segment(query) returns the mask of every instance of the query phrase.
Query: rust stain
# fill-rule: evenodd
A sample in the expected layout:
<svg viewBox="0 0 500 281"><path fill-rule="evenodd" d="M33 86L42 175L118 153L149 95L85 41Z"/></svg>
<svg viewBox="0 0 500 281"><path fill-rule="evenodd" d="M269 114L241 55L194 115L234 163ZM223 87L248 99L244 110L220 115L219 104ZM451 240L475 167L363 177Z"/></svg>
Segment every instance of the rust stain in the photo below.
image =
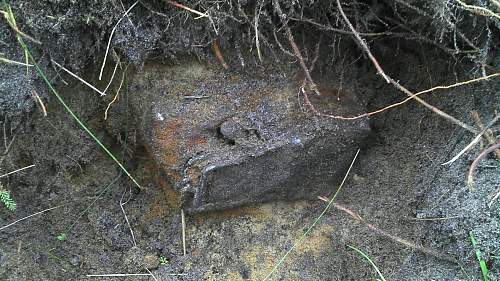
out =
<svg viewBox="0 0 500 281"><path fill-rule="evenodd" d="M160 163L167 176L176 182L181 180L181 174L177 171L175 169L179 164L181 154L179 150L181 149L180 142L178 138L178 132L181 122L180 118L174 118L164 123L159 124L154 127L155 133L154 135L155 139L155 143L158 148L161 159L160 158Z"/></svg>
<svg viewBox="0 0 500 281"><path fill-rule="evenodd" d="M232 209L217 211L213 211L205 213L197 214L193 214L192 217L197 225L201 225L204 224L205 220L225 220L244 217L254 218L259 220L265 217L268 217L268 213L263 210L258 206L248 206Z"/></svg>
<svg viewBox="0 0 500 281"><path fill-rule="evenodd" d="M187 140L186 145L188 149L192 149L207 144L207 138L204 136L198 135L200 136L195 136Z"/></svg>
<svg viewBox="0 0 500 281"><path fill-rule="evenodd" d="M180 194L174 190L170 184L162 177L159 169L150 152L146 147L146 154L149 155L149 159L144 164L144 170L149 172L149 176L157 188L156 193L152 201L148 207L148 211L142 216L141 221L142 224L147 224L156 219L162 219L172 212L177 212L180 207Z"/></svg>

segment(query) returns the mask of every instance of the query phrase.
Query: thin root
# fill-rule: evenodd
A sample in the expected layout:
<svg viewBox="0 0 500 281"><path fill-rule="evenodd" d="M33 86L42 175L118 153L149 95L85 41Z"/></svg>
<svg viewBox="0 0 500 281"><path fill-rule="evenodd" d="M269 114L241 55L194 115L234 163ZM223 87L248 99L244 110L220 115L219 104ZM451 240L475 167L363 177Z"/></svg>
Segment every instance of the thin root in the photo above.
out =
<svg viewBox="0 0 500 281"><path fill-rule="evenodd" d="M423 253L434 257L440 259L453 263L457 264L459 262L453 257L436 251L416 244L404 239L386 232L378 228L372 224L368 222L362 217L359 214L343 205L335 203L334 202L333 207L348 214L357 221L362 223L375 232L392 240L403 245L415 250L417 250ZM329 199L320 196L317 198L321 200L329 203Z"/></svg>
<svg viewBox="0 0 500 281"><path fill-rule="evenodd" d="M467 178L467 185L471 191L474 189L474 173L480 161L487 156L487 155L495 150L500 148L500 143L496 143L481 152L473 162L470 167L469 172Z"/></svg>

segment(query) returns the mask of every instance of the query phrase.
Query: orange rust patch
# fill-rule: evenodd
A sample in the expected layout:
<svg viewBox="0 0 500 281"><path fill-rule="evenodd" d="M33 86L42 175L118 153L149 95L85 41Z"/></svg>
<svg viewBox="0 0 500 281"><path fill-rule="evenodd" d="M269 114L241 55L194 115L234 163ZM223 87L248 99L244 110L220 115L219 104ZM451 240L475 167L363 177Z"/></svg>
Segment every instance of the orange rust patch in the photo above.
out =
<svg viewBox="0 0 500 281"><path fill-rule="evenodd" d="M192 217L195 221L197 225L203 224L206 219L215 220L225 220L235 218L245 217L256 218L261 218L268 215L266 212L257 206L245 206L247 207L242 207L235 209L231 209L218 211L214 211L206 213L200 214L193 214Z"/></svg>
<svg viewBox="0 0 500 281"><path fill-rule="evenodd" d="M186 144L187 148L190 149L191 149L197 146L201 146L207 143L207 140L205 136L203 136L199 135L189 139Z"/></svg>
<svg viewBox="0 0 500 281"><path fill-rule="evenodd" d="M170 184L160 175L158 167L153 159L152 155L149 154L151 160L146 161L144 164L144 169L149 172L150 176L158 189L153 200L149 205L148 211L142 216L141 221L142 224L149 224L152 220L158 219L165 218L169 213L174 211L178 211L180 204L180 194L174 190ZM150 153L146 147L146 154Z"/></svg>
<svg viewBox="0 0 500 281"><path fill-rule="evenodd" d="M163 169L167 175L169 177L174 181L180 181L181 177L180 173L175 171L174 168L179 165L180 154L180 143L178 139L178 130L182 121L178 118L175 118L164 123L156 125L154 128L155 133L154 135L155 141L155 145L158 146L159 151L161 159L160 158L160 163Z"/></svg>

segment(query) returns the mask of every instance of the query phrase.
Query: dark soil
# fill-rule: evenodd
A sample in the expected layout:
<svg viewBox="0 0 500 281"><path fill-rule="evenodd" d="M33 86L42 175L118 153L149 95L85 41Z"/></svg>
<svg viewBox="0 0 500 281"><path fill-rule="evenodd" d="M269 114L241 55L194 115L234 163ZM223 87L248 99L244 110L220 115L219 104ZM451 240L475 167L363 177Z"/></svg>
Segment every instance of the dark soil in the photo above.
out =
<svg viewBox="0 0 500 281"><path fill-rule="evenodd" d="M120 278L85 277L89 274L129 273L147 273L146 267L160 280L261 280L323 210L325 203L321 201L270 202L215 212L186 215L187 255L183 255L179 196L162 175L142 140L128 106L128 98L135 93L127 90L130 81L126 81L120 98L109 111L109 119L104 121L104 112L113 95L102 97L50 64L50 58L60 61L102 90L110 76L115 63L110 60L102 82L97 79L109 33L124 12L119 0L103 4L65 3L54 1L17 1L12 4L21 28L42 42L42 47L33 46L34 52L68 104L138 180L145 189L138 189L67 114L32 71L26 77L26 68L0 63L0 115L6 144L13 140L9 152L0 158L0 175L34 163L35 167L1 179L2 186L11 192L17 204L15 213L0 207L0 228L16 220L51 207L57 208L0 230L0 280L124 280ZM475 136L413 102L374 116L370 120L372 132L337 200L381 230L458 260L454 263L428 255L384 237L336 209L331 209L302 245L298 246L274 276L274 280L372 280L377 277L369 264L346 246L353 245L367 253L388 280L481 280L479 265L469 238L470 233L474 234L493 281L500 279L500 199L492 200L500 185L499 161L491 156L481 162L475 174L475 189L471 191L464 183L468 168L481 149L478 145L449 166L442 165L465 147ZM222 67L212 54L211 41L217 38L231 68L228 72L239 72L240 56L255 69L261 66L252 48L251 25L233 26L230 10L237 14L240 8L253 16L254 6L249 4L232 6L226 3L214 12L218 34L205 22L195 21L189 13L166 7L164 2L144 1L131 17L134 28L126 17L115 33L113 44L124 61L132 63L134 71L140 72L145 61L180 63L179 57L195 58L214 67ZM370 42L374 54L388 73L408 88L416 91L438 85L445 85L479 76L475 61L451 57L443 48L387 38ZM471 111L476 110L486 125L497 112L500 100L498 79L426 94L423 99L472 126ZM351 65L355 70L359 94L371 111L406 98L382 80L351 38L346 36L340 44L348 61L359 59ZM2 21L0 43L2 56L23 61L22 51L18 47L13 32ZM315 76L338 83L341 78L326 75L324 70L339 64L329 50L322 50ZM262 41L266 64L277 64L276 59L287 69L296 60ZM299 23L294 30L300 43L312 53L319 35ZM262 7L269 13L262 28L269 40L273 30L266 24L277 23L269 3ZM44 117L32 94L34 88L47 106L48 116ZM487 60L494 71L498 50L491 47ZM325 45L341 39L324 36ZM387 15L390 5L382 1L382 12ZM197 8L204 11L210 5L202 3ZM153 280L149 275L134 280ZM325 7L312 3L312 10ZM118 86L118 78L111 86L114 91ZM63 232L67 239L58 239Z"/></svg>

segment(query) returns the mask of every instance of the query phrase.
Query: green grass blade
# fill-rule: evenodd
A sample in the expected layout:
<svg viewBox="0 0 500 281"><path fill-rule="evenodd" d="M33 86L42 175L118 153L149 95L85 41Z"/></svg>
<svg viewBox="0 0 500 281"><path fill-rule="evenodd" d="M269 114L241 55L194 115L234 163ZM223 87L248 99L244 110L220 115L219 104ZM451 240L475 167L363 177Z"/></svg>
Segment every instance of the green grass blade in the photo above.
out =
<svg viewBox="0 0 500 281"><path fill-rule="evenodd" d="M353 250L358 254L367 260L377 273L380 279L380 280L385 281L387 281L386 280L376 265L371 259L369 256L359 249L354 246L348 245L346 246Z"/></svg>
<svg viewBox="0 0 500 281"><path fill-rule="evenodd" d="M476 256L479 262L480 268L482 273L483 281L489 281L489 271L486 264L485 260L482 257L481 252L477 246L477 243L474 236L473 235L471 231L470 234L470 239L473 247L475 251Z"/></svg>
<svg viewBox="0 0 500 281"><path fill-rule="evenodd" d="M265 277L263 281L269 280L272 276L282 265L288 256L297 246L301 245L303 241L331 207L347 178L350 172L350 171L354 164L360 151L359 148L353 159L347 172L340 185L322 212L314 221L309 227L300 237L298 241L292 245L292 246L276 263L272 269Z"/></svg>
<svg viewBox="0 0 500 281"><path fill-rule="evenodd" d="M87 134L94 140L123 171L134 183L137 187L142 188L139 184L135 179L126 169L121 163L107 148L85 125L67 105L57 91L53 86L45 74L41 69L34 58L29 49L23 40L19 37L19 41L23 49L27 54L32 62L37 72L42 78L50 90L56 97L61 104L68 113Z"/></svg>

